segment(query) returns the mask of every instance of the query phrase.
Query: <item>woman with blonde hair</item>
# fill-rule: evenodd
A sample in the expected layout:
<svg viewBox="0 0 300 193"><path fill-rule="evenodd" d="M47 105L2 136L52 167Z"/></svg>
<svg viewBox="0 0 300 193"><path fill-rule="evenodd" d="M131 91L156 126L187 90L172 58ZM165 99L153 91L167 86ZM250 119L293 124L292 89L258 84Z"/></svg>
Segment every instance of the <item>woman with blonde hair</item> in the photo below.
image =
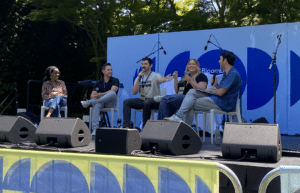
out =
<svg viewBox="0 0 300 193"><path fill-rule="evenodd" d="M178 83L178 73L176 70L173 74L174 82L174 87L176 94L164 96L165 97L161 98L157 97L153 99L157 102L161 101L160 102L158 116L158 120L162 120L165 118L163 117L168 117L174 114L179 108L184 98L186 93L192 88L197 89L205 89L207 86L208 80L205 74L201 73L199 61L195 59L190 59L187 64L186 67L185 71L185 75Z"/></svg>
<svg viewBox="0 0 300 193"><path fill-rule="evenodd" d="M46 117L50 117L52 115L55 117L61 117L60 110L61 107L65 107L67 104L67 90L64 81L60 80L59 81L60 72L58 68L54 66L49 66L46 70L45 72L45 76L43 80L42 93L42 98L45 102L44 105L50 108L46 116Z"/></svg>

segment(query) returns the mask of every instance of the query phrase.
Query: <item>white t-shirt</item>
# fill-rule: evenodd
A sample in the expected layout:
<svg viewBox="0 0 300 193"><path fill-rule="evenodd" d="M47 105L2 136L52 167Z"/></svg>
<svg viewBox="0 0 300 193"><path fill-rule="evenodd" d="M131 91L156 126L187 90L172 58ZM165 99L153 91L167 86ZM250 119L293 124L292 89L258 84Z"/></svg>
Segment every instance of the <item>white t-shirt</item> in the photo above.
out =
<svg viewBox="0 0 300 193"><path fill-rule="evenodd" d="M146 98L154 98L156 96L160 95L160 85L157 81L158 78L162 76L160 74L155 72L151 72L150 76L148 75L144 75L140 78L139 89L140 94L143 90ZM137 77L135 80L136 83L137 79Z"/></svg>

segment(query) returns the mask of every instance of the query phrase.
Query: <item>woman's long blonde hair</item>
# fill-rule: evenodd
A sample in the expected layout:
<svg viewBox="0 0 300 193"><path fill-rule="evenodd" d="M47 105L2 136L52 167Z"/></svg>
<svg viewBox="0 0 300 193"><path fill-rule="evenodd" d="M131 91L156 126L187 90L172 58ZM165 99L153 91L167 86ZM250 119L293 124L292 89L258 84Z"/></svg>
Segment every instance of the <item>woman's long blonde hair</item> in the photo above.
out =
<svg viewBox="0 0 300 193"><path fill-rule="evenodd" d="M196 77L201 73L200 64L198 60L196 59L190 59L187 64L186 66L184 75L186 75L188 71L187 68L187 67L190 62L190 61L194 61L196 63L197 73L196 74L192 76L192 78L195 82ZM185 80L183 77L179 82L185 81Z"/></svg>

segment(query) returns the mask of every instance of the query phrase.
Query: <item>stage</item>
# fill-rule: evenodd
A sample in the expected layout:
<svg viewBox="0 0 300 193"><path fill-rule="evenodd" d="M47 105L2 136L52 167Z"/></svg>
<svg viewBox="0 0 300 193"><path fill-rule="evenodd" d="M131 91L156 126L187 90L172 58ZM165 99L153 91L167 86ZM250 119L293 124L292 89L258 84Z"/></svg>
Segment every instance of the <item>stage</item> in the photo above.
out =
<svg viewBox="0 0 300 193"><path fill-rule="evenodd" d="M300 149L300 136L292 136L282 135L281 137L283 150L283 154L279 162L275 163L261 162L249 160L238 161L236 160L222 158L222 145L218 146L210 144L210 137L207 136L200 152L196 154L188 155L166 155L158 154L154 155L141 152L134 155L122 156L126 158L143 157L147 157L148 160L152 158L156 160L162 160L166 162L173 160L187 160L199 163L204 162L220 163L230 168L238 177L243 188L243 192L258 192L259 185L262 179L269 171L282 165L298 165L300 162L300 157L298 152ZM36 146L32 144L24 144L18 145L6 143L1 145L2 148L34 150L38 150L44 153L51 152L51 153L64 152L72 153L74 155L87 154L91 155L112 156L95 152L95 140L93 139L89 145L84 147L68 148L48 147ZM220 173L219 182L219 192L234 192L234 189L229 179L224 174ZM278 176L269 184L267 192L280 193L280 180Z"/></svg>

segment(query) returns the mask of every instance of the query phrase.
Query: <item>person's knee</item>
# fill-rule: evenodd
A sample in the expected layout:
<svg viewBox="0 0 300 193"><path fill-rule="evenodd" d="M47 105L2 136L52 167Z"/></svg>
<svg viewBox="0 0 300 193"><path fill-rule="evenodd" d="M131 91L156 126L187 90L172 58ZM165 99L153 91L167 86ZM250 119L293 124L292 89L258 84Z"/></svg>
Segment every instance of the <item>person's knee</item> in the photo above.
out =
<svg viewBox="0 0 300 193"><path fill-rule="evenodd" d="M109 95L113 97L116 97L117 95L115 91L111 91L110 93L109 91Z"/></svg>
<svg viewBox="0 0 300 193"><path fill-rule="evenodd" d="M143 107L146 108L150 108L153 102L152 100L145 100L143 103Z"/></svg>
<svg viewBox="0 0 300 193"><path fill-rule="evenodd" d="M167 107L168 109L168 106L166 102L165 101L161 101L159 105L159 109L162 110L166 109Z"/></svg>
<svg viewBox="0 0 300 193"><path fill-rule="evenodd" d="M129 106L130 100L131 99L125 99L123 102L123 106Z"/></svg>
<svg viewBox="0 0 300 193"><path fill-rule="evenodd" d="M136 102L134 98L128 98L130 99L125 99L123 102L123 110L127 109L131 109L134 103Z"/></svg>
<svg viewBox="0 0 300 193"><path fill-rule="evenodd" d="M190 89L187 93L186 95L194 95L196 92L196 90L194 89Z"/></svg>

